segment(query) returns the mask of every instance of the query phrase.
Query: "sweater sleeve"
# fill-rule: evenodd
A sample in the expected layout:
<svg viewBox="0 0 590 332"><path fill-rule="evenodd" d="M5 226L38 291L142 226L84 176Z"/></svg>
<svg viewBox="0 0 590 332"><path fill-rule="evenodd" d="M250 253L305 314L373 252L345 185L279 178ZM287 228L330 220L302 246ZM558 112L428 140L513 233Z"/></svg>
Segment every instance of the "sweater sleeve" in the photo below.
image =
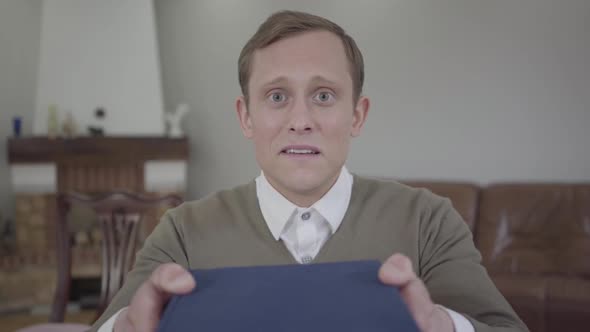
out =
<svg viewBox="0 0 590 332"><path fill-rule="evenodd" d="M188 261L184 245L184 240L182 232L175 222L174 213L174 209L168 211L162 218L151 234L147 238L142 248L137 254L134 266L131 271L127 274L124 284L101 316L92 326L91 331L97 331L107 320L121 309L128 305L136 291L143 282L148 279L152 272L161 264L170 262L174 262L188 268Z"/></svg>
<svg viewBox="0 0 590 332"><path fill-rule="evenodd" d="M420 219L419 264L418 273L428 289L434 303L439 304L462 314L470 321L478 332L508 331L529 331L518 317L509 304L497 289L488 275L486 270L481 264L481 256L474 244L472 235L467 225L453 208L448 199L428 194L428 203Z"/></svg>

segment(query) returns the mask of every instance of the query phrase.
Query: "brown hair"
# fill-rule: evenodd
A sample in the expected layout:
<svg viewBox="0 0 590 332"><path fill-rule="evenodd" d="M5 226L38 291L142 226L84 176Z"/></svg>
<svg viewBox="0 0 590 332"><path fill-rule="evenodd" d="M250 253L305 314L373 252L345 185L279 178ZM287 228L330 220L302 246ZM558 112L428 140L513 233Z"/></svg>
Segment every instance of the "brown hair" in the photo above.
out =
<svg viewBox="0 0 590 332"><path fill-rule="evenodd" d="M364 64L362 54L355 42L340 26L325 18L307 13L295 11L280 11L268 17L266 21L262 23L256 32L245 45L240 54L238 61L238 65L239 83L244 96L248 101L248 84L251 72L251 62L254 51L268 46L273 43L297 34L310 31L324 30L335 34L341 39L349 62L351 76L353 83L353 93L355 103L361 95L364 78Z"/></svg>

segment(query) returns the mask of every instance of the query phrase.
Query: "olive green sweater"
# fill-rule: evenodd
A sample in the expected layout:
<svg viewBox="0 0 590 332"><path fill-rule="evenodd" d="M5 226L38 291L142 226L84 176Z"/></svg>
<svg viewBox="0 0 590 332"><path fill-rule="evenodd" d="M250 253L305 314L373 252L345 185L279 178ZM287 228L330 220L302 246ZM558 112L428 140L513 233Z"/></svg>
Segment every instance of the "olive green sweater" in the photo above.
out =
<svg viewBox="0 0 590 332"><path fill-rule="evenodd" d="M384 261L394 253L403 253L411 259L415 270L426 285L434 302L463 314L472 322L477 331L528 331L489 278L485 269L480 263L481 257L474 245L470 231L448 200L435 195L424 189L416 189L394 182L388 182L364 178L355 175L349 207L339 228L322 247L314 262L328 262L369 259ZM257 198L255 181L248 184L213 194L199 201L189 202L167 212L137 255L136 262L125 283L104 314L93 326L94 331L121 308L128 305L135 291L158 265L167 262L175 262L189 269L243 266L297 264L282 242L274 239L261 213Z"/></svg>

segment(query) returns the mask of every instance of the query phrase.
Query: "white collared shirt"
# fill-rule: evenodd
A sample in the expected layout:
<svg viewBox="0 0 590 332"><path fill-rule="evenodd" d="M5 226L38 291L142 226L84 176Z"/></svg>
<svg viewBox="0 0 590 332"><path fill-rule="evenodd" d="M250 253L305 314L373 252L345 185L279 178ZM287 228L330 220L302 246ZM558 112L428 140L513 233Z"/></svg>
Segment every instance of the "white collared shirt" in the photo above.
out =
<svg viewBox="0 0 590 332"><path fill-rule="evenodd" d="M353 177L344 166L339 176L329 191L319 200L308 208L298 206L294 204L273 188L262 172L256 179L257 196L261 212L275 240L281 240L298 263L308 263L313 260L329 237L337 231L343 219L349 204L351 196Z"/></svg>
<svg viewBox="0 0 590 332"><path fill-rule="evenodd" d="M344 166L337 180L326 194L310 207L299 207L288 200L271 185L262 172L256 179L256 191L260 209L267 225L275 240L281 240L297 262L302 263L310 263L317 255L324 244L338 229L348 208L352 191L353 177ZM464 316L450 309L440 306L450 315L456 332L474 332L474 327ZM107 332L112 331L116 318L123 308L102 325L98 332Z"/></svg>

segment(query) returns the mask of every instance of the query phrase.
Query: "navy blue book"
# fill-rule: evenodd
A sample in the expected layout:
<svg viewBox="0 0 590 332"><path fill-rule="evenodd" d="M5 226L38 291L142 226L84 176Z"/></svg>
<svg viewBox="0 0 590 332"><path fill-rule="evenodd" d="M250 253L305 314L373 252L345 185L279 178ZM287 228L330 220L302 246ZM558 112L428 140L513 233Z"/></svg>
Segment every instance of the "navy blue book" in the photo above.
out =
<svg viewBox="0 0 590 332"><path fill-rule="evenodd" d="M197 281L197 289L190 294L173 297L164 311L159 327L158 332L180 332L184 331L215 332L243 331L248 332L330 332L390 332L394 331L417 332L417 327L396 288L384 285L378 279L379 261L356 261L352 262L256 267L238 267L191 271Z"/></svg>

